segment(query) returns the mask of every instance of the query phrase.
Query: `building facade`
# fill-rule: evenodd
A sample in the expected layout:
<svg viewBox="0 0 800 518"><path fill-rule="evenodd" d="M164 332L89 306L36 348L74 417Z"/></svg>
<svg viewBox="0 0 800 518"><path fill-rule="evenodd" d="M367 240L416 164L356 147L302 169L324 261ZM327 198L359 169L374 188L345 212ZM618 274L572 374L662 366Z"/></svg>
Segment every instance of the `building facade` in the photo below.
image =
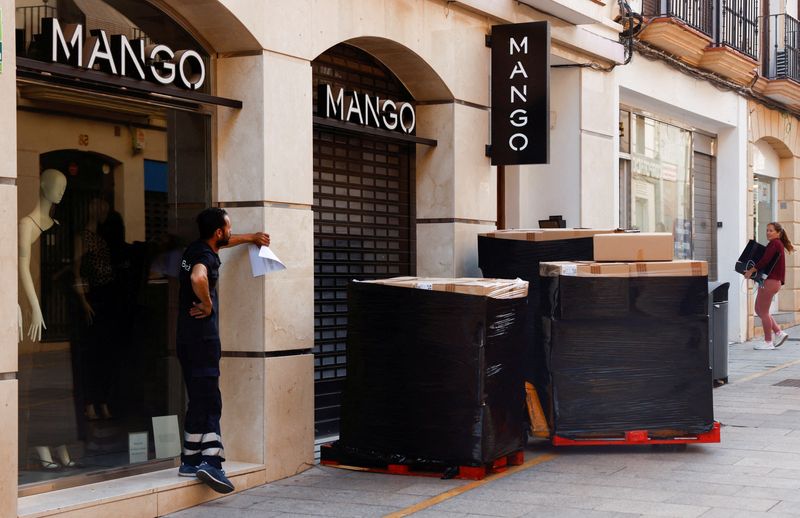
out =
<svg viewBox="0 0 800 518"><path fill-rule="evenodd" d="M782 0L675 2L667 4L645 0L636 6L644 16L644 24L637 36L637 52L644 58L620 74L621 103L629 96L647 96L642 101L656 117L665 118L691 132L693 145L693 251L699 259L705 251L697 249L698 242L711 244L718 280L731 282L729 334L731 340L739 341L762 334L760 323L753 317L754 293L731 268L747 238L766 243L765 229L768 222L778 220L792 237L797 223L796 196L792 188L796 178L798 108L800 77L796 64L797 4ZM787 282L775 300L772 310L780 324L791 325L798 323L796 270L797 258L792 254L787 261ZM647 85L640 78L657 66L673 71L660 76L670 79ZM713 179L709 211L705 208L706 188L704 168L709 168ZM708 237L703 228L704 219L716 224L716 236ZM701 145L711 144L710 153L700 151L695 143L699 134L703 135Z"/></svg>
<svg viewBox="0 0 800 518"><path fill-rule="evenodd" d="M290 476L313 464L315 442L337 435L339 398L346 375L347 281L400 275L479 276L476 235L499 227L534 228L551 215L561 214L570 227L629 227L674 233L676 256L710 261L710 278L730 282L729 339L740 342L760 331L752 317L753 296L732 266L748 238L760 239L765 222L776 220L797 236L800 76L795 67L792 6L751 1L706 0L697 14L680 8L680 2L644 2L630 7L644 16L627 63L617 4L560 0L341 0L276 2L156 0L0 0L4 36L0 107L7 122L0 134L5 159L0 165L0 211L11 246L1 251L0 418L10 425L0 456L12 469L0 473L0 516L158 516L217 497L206 488L175 476L175 438L185 399L174 352L175 270L181 249L194 236L193 217L205 205L225 207L237 233L266 230L287 270L254 278L246 249L224 250L220 284L224 444L231 478L240 490ZM550 163L493 168L490 157L491 54L485 39L498 24L550 21ZM797 322L798 258L791 256L786 284L774 309L785 323ZM754 31L725 32L734 23Z"/></svg>
<svg viewBox="0 0 800 518"><path fill-rule="evenodd" d="M193 216L210 203L227 209L238 233L266 229L287 270L253 278L246 249L224 251L220 285L222 357L223 433L229 474L240 490L304 471L313 462L315 438L336 434L340 387L345 376L346 283L349 279L399 275L478 276L476 234L495 228L498 220L497 171L485 153L489 138L490 51L485 44L492 25L547 20L551 22L551 62L565 66L593 62L608 67L623 60L614 6L545 0L514 2L415 0L297 2L72 0L2 1L4 48L0 101L5 118L0 190L9 246L0 258L3 283L0 370L1 417L8 424L0 455L8 467L0 481L0 513L4 516L157 516L217 497L209 489L174 476L177 428L185 399L174 355L175 265L181 249L193 236ZM569 139L562 145L595 157L581 165L582 189L610 188L590 171L616 171L616 105L596 114L587 108L580 116L583 144ZM579 98L601 107L608 74L580 69ZM613 207L588 194L580 199L584 224L613 224Z"/></svg>

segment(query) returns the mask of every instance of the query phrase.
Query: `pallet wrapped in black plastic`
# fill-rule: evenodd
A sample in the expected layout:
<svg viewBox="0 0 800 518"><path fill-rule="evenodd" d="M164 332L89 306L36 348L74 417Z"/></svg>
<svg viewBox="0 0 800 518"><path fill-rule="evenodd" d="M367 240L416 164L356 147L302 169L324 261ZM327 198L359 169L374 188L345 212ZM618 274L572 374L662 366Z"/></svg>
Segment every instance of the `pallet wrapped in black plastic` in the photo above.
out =
<svg viewBox="0 0 800 518"><path fill-rule="evenodd" d="M708 359L707 276L665 277L585 277L562 275L543 278L543 344L550 368L554 413L554 435L567 438L622 435L625 431L648 430L652 435L668 437L709 432L714 425L711 375Z"/></svg>
<svg viewBox="0 0 800 518"><path fill-rule="evenodd" d="M526 298L522 297L502 300L489 297L357 282L349 284L347 372L342 405L340 439L335 445L340 461L361 465L400 464L439 466L479 466L519 450L524 446L524 394L518 389L523 382L520 359L522 352Z"/></svg>
<svg viewBox="0 0 800 518"><path fill-rule="evenodd" d="M570 260L593 260L593 237L587 237L542 241L517 240L487 236L478 236L479 266L484 276L502 278L519 278L529 281L528 302L526 324L526 348L524 354L524 376L526 381L534 385L548 422L552 421L552 415L549 373L542 344L541 313L539 270L540 262Z"/></svg>

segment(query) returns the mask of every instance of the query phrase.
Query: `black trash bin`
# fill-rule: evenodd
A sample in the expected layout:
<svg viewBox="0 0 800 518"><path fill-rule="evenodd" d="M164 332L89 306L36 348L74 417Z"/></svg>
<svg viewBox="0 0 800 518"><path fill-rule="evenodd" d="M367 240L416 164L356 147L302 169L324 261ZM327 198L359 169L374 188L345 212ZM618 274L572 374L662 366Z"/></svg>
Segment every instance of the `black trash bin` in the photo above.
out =
<svg viewBox="0 0 800 518"><path fill-rule="evenodd" d="M708 282L709 298L709 362L712 373L712 379L715 384L728 383L728 294L730 282Z"/></svg>

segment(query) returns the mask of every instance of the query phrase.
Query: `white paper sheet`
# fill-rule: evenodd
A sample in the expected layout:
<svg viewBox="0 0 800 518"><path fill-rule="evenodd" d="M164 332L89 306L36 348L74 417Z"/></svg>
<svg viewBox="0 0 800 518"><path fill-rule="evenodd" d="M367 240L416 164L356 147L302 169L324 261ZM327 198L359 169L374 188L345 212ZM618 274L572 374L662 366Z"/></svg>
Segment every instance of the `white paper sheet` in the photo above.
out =
<svg viewBox="0 0 800 518"><path fill-rule="evenodd" d="M130 464L148 461L148 431L142 432L133 432L129 433L129 460Z"/></svg>
<svg viewBox="0 0 800 518"><path fill-rule="evenodd" d="M152 417L152 422L156 454L157 459L178 457L181 453L181 437L179 431L177 415L170 415L168 416L160 416Z"/></svg>
<svg viewBox="0 0 800 518"><path fill-rule="evenodd" d="M278 257L271 251L269 247L264 246L258 247L255 245L248 245L251 266L253 277L261 276L272 272L286 269L286 267Z"/></svg>

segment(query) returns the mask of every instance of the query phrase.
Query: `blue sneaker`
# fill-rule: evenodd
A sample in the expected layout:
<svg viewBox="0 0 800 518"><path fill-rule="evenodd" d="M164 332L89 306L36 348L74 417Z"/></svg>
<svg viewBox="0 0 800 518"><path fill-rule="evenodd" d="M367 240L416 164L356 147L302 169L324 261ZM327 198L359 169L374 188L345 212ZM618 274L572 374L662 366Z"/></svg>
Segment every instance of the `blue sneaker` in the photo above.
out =
<svg viewBox="0 0 800 518"><path fill-rule="evenodd" d="M206 462L202 462L197 469L197 478L201 480L215 491L219 493L226 494L231 492L235 489L234 486L226 476L224 470L212 466Z"/></svg>
<svg viewBox="0 0 800 518"><path fill-rule="evenodd" d="M198 466L195 466L182 463L179 468L178 475L182 477L195 477L198 470Z"/></svg>

